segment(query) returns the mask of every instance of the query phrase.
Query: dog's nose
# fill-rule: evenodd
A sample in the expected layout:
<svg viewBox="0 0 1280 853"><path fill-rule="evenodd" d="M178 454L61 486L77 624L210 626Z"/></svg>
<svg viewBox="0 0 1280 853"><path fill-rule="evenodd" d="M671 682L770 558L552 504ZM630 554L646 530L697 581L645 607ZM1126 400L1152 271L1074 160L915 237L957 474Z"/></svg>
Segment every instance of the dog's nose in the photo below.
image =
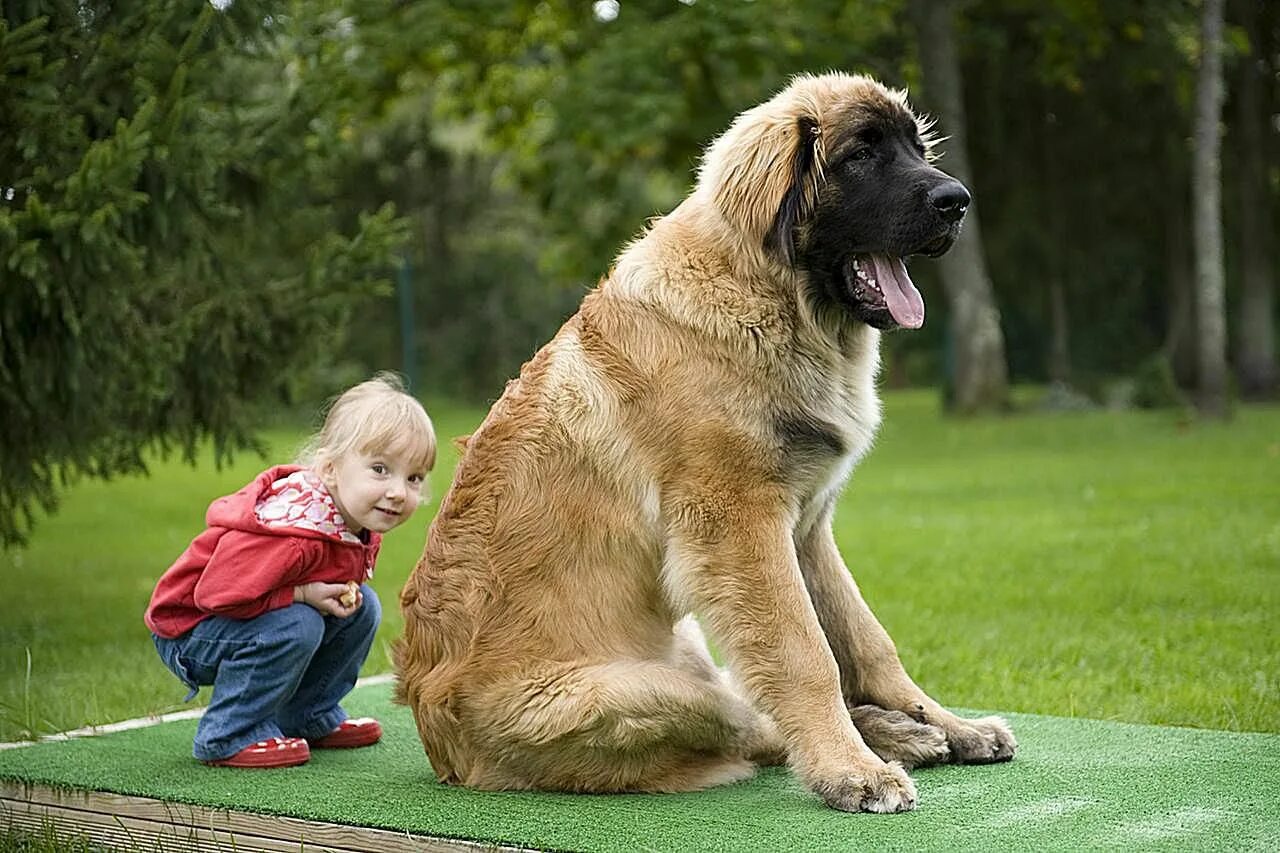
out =
<svg viewBox="0 0 1280 853"><path fill-rule="evenodd" d="M964 216L971 199L970 193L960 182L953 180L941 184L930 190L928 194L928 200L941 215L945 219L950 222L957 222Z"/></svg>

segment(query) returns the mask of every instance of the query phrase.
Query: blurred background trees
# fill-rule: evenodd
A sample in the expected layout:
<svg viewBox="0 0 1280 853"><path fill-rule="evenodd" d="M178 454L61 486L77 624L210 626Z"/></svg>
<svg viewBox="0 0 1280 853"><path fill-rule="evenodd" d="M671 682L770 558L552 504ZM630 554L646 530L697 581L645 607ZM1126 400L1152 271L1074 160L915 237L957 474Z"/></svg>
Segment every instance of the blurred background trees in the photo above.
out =
<svg viewBox="0 0 1280 853"><path fill-rule="evenodd" d="M1201 384L1200 341L1215 330L1197 307L1192 174L1203 4L1195 0L959 0L938 5L898 0L599 0L326 0L108 3L90 0L0 0L0 538L10 542L23 529L22 514L55 498L60 477L137 470L150 446L188 448L208 436L226 451L249 442L265 403L317 398L378 367L403 370L422 392L489 402L605 272L619 248L688 193L701 149L739 112L781 88L793 73L843 68L906 87L954 144L939 165L965 173L982 217L948 261L912 264L930 311L925 330L886 336L886 383L939 386L943 402L960 413L1006 408L1009 383L1049 383L1059 400L1079 405L1176 403ZM1222 312L1232 394L1263 399L1276 396L1276 205L1280 190L1280 3L1228 0L1221 34L1221 178Z"/></svg>
<svg viewBox="0 0 1280 853"><path fill-rule="evenodd" d="M370 51L395 58L382 90L389 104L424 104L423 89L431 91L431 132L457 146L444 162L491 170L465 193L472 215L506 214L503 233L467 225L456 197L444 241L497 240L509 251L437 250L415 260L420 359L432 384L458 382L462 392L489 400L651 216L670 210L688 190L701 148L740 110L768 96L796 72L838 68L868 72L911 91L916 102L939 118L941 133L963 142L981 224L968 251L912 266L930 307L925 331L887 337L889 382L938 385L957 411L998 409L1007 404L1006 382L1052 382L1097 402L1172 403L1199 384L1191 182L1196 89L1201 57L1201 2L988 0L755 3L668 0L597 2L589 15L576 3L419 2L359 12L382 31ZM1240 393L1253 397L1275 396L1275 301L1274 209L1280 190L1280 17L1275 3L1233 0L1223 29L1222 53L1227 85L1221 119L1227 332ZM950 26L956 68L937 71L931 88L923 9ZM460 347L448 329L479 318L482 354ZM943 168L958 169L962 152L943 144ZM464 284L452 266L466 256L489 268L466 268ZM419 209L423 222L441 221L431 202ZM1251 69L1252 89L1238 82Z"/></svg>

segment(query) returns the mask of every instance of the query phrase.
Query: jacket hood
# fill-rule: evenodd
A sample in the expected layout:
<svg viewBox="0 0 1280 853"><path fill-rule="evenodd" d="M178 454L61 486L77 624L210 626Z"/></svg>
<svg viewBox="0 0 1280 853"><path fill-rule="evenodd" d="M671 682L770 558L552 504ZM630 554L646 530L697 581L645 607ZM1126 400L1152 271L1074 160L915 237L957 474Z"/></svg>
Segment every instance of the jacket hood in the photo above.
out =
<svg viewBox="0 0 1280 853"><path fill-rule="evenodd" d="M332 497L318 476L312 471L299 465L278 465L264 471L253 481L234 494L217 499L210 505L206 517L207 526L271 535L300 536L346 542L356 545L364 544L348 528Z"/></svg>

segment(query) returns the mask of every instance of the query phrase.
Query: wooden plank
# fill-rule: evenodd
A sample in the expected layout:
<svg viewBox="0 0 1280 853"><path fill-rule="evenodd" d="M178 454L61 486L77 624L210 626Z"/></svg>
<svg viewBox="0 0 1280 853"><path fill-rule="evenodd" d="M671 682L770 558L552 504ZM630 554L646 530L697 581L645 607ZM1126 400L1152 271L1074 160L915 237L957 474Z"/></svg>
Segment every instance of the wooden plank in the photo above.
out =
<svg viewBox="0 0 1280 853"><path fill-rule="evenodd" d="M261 851L267 853L304 850L325 853L474 853L481 851L518 851L514 848L385 830L229 810L95 791L69 790L0 779L0 824L41 836L49 828L60 838L86 837L96 844L159 851Z"/></svg>
<svg viewBox="0 0 1280 853"><path fill-rule="evenodd" d="M82 841L115 849L149 851L156 853L215 853L232 850L252 851L256 853L295 853L302 849L324 853L348 853L350 848L340 848L308 842L304 844L294 840L272 839L170 824L45 805L0 799L0 820L6 831L22 831L39 838L50 836L67 844Z"/></svg>

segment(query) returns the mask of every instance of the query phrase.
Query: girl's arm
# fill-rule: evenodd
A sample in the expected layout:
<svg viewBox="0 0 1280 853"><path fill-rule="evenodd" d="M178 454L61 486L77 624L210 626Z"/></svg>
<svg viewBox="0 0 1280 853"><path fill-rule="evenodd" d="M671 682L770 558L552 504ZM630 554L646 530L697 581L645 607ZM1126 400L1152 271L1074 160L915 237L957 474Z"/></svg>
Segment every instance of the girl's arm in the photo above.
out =
<svg viewBox="0 0 1280 853"><path fill-rule="evenodd" d="M194 603L201 610L234 619L250 619L272 610L289 606L294 600L294 584L302 576L307 560L307 550L297 537L263 535L230 529L220 539L194 589Z"/></svg>

